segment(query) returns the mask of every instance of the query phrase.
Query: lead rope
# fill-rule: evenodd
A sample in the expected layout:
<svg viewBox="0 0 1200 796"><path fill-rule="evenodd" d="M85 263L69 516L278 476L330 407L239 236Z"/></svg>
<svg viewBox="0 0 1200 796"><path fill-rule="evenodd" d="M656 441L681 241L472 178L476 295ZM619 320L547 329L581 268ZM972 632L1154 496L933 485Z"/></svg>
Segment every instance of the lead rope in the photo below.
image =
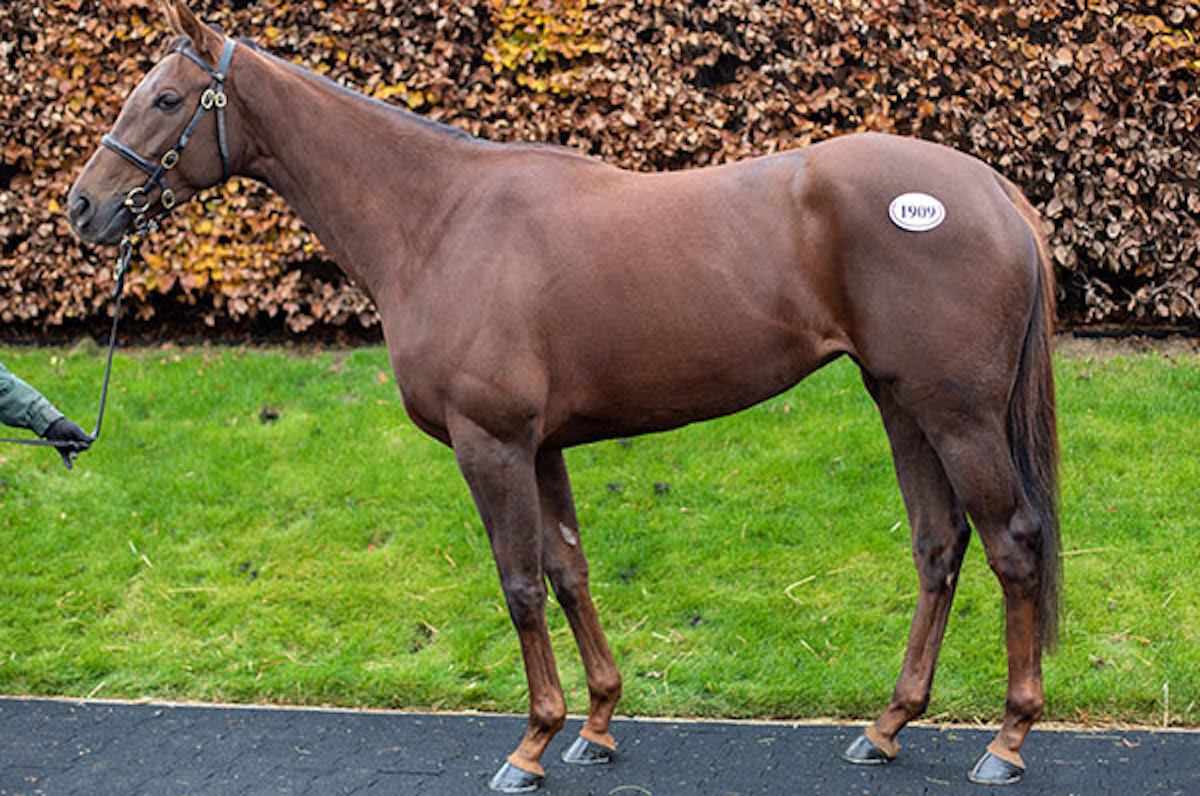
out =
<svg viewBox="0 0 1200 796"><path fill-rule="evenodd" d="M131 260L137 244L145 234L153 228L153 222L146 223L144 217L139 216L136 220L138 229L132 234L125 234L120 243L118 259L114 272L115 284L113 297L114 303L113 319L110 330L107 357L96 423L91 435L93 443L99 438L106 404L114 354L116 346L123 288ZM80 444L72 441L57 441L14 437L12 438L0 438L0 442L43 447L70 448ZM69 469L73 468L71 462L77 455L77 451L70 451L64 458L64 465Z"/></svg>

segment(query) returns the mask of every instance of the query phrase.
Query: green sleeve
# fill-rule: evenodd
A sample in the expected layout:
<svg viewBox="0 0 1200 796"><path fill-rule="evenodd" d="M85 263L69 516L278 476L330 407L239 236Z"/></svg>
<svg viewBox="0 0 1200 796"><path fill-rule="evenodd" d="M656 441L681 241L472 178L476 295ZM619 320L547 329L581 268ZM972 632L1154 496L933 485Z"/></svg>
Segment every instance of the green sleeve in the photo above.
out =
<svg viewBox="0 0 1200 796"><path fill-rule="evenodd" d="M35 389L0 364L0 423L30 429L41 436L51 424L64 415Z"/></svg>

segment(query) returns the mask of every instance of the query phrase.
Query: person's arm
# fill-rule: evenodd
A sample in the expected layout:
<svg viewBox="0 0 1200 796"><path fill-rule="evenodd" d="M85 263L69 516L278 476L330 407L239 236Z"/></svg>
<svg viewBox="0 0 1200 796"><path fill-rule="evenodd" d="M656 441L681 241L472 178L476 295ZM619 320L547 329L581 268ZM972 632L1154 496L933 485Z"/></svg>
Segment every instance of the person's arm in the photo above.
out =
<svg viewBox="0 0 1200 796"><path fill-rule="evenodd" d="M74 422L69 419L38 391L8 370L0 362L0 423L31 429L41 437L57 443L71 443L55 445L67 469L72 469L72 459L80 452L89 448L93 438Z"/></svg>
<svg viewBox="0 0 1200 796"><path fill-rule="evenodd" d="M49 428L57 421L64 418L64 414L39 392L0 364L0 421L7 425L30 429L40 436L44 436Z"/></svg>

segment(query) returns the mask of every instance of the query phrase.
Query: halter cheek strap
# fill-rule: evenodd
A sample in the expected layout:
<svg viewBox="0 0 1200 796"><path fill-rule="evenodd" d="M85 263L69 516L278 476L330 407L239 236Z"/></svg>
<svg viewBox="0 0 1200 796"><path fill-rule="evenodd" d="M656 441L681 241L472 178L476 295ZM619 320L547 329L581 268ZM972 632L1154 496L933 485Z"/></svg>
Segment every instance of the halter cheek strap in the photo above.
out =
<svg viewBox="0 0 1200 796"><path fill-rule="evenodd" d="M151 205L149 194L155 187L161 187L160 202L166 211L175 206L174 192L162 184L166 172L175 167L200 121L208 110L216 110L218 146L222 162L223 180L230 177L229 156L224 111L228 101L224 88L236 44L232 38L225 37L222 53L215 69L190 49L185 48L179 51L211 76L210 84L202 94L199 104L177 142L156 163L138 153L111 134L104 134L101 143L147 174L147 183L128 191L124 205L134 213L136 221L144 225L144 218Z"/></svg>

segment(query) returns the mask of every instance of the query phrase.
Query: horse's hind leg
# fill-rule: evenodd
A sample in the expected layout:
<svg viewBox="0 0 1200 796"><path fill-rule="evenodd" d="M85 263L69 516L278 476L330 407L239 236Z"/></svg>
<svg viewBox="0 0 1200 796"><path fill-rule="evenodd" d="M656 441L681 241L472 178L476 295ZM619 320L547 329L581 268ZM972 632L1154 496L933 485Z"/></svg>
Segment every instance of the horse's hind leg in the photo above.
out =
<svg viewBox="0 0 1200 796"><path fill-rule="evenodd" d="M1042 623L1049 620L1041 612L1042 589L1053 585L1043 583L1044 557L1057 554L1037 513L1032 509L1014 463L1002 420L983 420L942 436L934 442L955 488L983 542L990 566L1001 584L1005 600L1008 679L1005 714L1000 731L969 775L970 780L985 784L1002 784L1018 781L1026 768L1019 751L1033 723L1040 717L1043 706L1043 684L1041 671Z"/></svg>
<svg viewBox="0 0 1200 796"><path fill-rule="evenodd" d="M969 526L935 450L908 411L897 404L888 386L878 384L864 374L864 380L878 405L891 443L896 474L908 513L912 534L913 553L921 584L902 669L887 709L845 751L844 758L856 764L881 764L895 757L900 749L895 736L909 721L923 713L928 703L936 664L947 622L962 559L969 540Z"/></svg>
<svg viewBox="0 0 1200 796"><path fill-rule="evenodd" d="M588 567L582 548L570 484L562 451L541 451L537 459L537 475L542 517L543 565L559 602L570 623L583 661L590 698L588 717L575 743L564 752L563 761L582 764L604 763L611 759L617 743L609 731L610 720L621 693L621 679L599 622L588 588Z"/></svg>

